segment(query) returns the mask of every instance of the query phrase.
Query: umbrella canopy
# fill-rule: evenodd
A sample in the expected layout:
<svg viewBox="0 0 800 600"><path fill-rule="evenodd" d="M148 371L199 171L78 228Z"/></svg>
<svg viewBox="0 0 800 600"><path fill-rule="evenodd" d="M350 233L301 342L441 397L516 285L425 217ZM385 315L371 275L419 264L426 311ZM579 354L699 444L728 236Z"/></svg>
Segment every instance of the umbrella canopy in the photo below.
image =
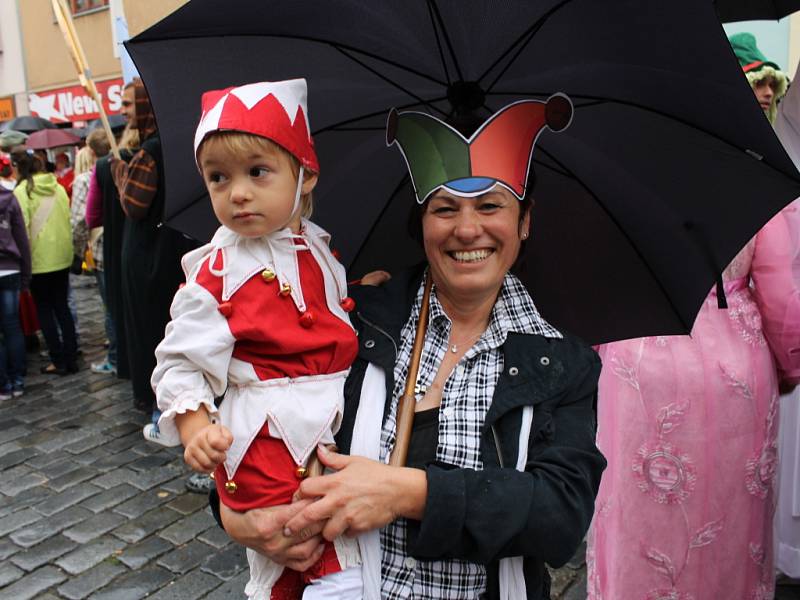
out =
<svg viewBox="0 0 800 600"><path fill-rule="evenodd" d="M721 22L731 22L751 20L778 20L792 13L800 10L800 0L714 0Z"/></svg>
<svg viewBox="0 0 800 600"><path fill-rule="evenodd" d="M67 128L63 130L68 132L78 137L83 141L87 136L90 131L88 128L82 127L76 128Z"/></svg>
<svg viewBox="0 0 800 600"><path fill-rule="evenodd" d="M49 120L38 117L30 116L22 116L0 123L0 132L9 129L26 133L30 133L44 129L54 129L58 127Z"/></svg>
<svg viewBox="0 0 800 600"><path fill-rule="evenodd" d="M30 134L26 142L27 147L35 150L42 149L47 149L59 147L76 145L80 144L81 138L63 129L44 129Z"/></svg>
<svg viewBox="0 0 800 600"><path fill-rule="evenodd" d="M125 117L122 115L116 114L118 115L108 115L109 124L112 130L120 130L124 128L127 122ZM103 127L102 120L98 118L93 120L88 124L87 129L90 131L94 129Z"/></svg>
<svg viewBox="0 0 800 600"><path fill-rule="evenodd" d="M555 92L565 92L575 105L573 122L565 132L541 134L532 157L535 180L532 238L524 253L522 277L545 318L593 343L644 335L688 332L703 299L726 264L770 217L800 193L800 177L773 133L740 70L712 4L695 0L538 0L534 2L500 2L496 0L382 0L365 4L357 0L231 0L221 12L216 0L193 0L126 44L152 99L165 156L168 224L203 240L217 227L193 158L192 143L203 91L257 81L304 77L308 80L310 121L321 166L314 219L333 234L333 243L354 276L375 268L395 269L422 259L421 250L405 233L413 198L401 153L386 147L385 124L390 107L425 111L440 117L470 110L484 118L513 101L523 98L545 99Z"/></svg>

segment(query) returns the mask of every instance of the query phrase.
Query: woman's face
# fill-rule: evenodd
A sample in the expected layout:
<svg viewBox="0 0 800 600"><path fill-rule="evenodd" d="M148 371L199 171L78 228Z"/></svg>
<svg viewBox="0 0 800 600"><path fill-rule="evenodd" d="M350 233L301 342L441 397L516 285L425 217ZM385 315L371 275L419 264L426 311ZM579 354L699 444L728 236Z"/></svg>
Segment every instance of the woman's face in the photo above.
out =
<svg viewBox="0 0 800 600"><path fill-rule="evenodd" d="M422 217L423 244L433 278L438 290L454 301L460 299L476 299L498 293L504 277L516 260L519 252L522 235L528 233L530 218L529 211L520 219L520 201L508 190L497 185L490 192L471 198L459 197L440 189L429 201Z"/></svg>

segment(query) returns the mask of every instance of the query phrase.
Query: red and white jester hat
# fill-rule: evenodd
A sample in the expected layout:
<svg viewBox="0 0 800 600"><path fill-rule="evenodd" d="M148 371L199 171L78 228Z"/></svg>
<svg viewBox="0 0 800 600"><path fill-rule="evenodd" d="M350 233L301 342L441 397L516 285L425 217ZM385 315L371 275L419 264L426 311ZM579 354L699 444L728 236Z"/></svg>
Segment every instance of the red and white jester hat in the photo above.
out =
<svg viewBox="0 0 800 600"><path fill-rule="evenodd" d="M280 145L297 158L303 168L319 173L319 166L310 131L307 112L307 85L304 78L275 82L258 82L230 88L205 92L202 97L202 115L196 131L194 142L195 158L202 142L209 134L220 131L234 131L252 134L269 139Z"/></svg>

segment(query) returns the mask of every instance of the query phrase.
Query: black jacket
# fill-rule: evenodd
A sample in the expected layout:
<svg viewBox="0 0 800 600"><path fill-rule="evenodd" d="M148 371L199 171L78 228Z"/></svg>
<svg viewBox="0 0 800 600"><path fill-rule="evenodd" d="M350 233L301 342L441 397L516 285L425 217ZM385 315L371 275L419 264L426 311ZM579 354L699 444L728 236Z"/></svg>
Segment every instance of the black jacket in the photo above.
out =
<svg viewBox="0 0 800 600"><path fill-rule="evenodd" d="M462 559L486 565L488 580L486 600L499 598L498 560L508 556L523 556L528 600L549 600L550 579L544 563L558 568L571 558L583 540L593 514L595 499L606 461L595 446L595 404L600 365L599 357L581 341L566 334L562 340L533 335L510 334L503 347L505 369L498 382L483 430L481 449L484 471L476 471L435 463L427 467L428 493L423 521L409 521L408 553L420 560ZM336 439L339 451L348 454L365 373L369 362L383 368L386 378L385 416L394 388L393 371L401 330L407 319L421 280L421 272L396 274L392 280L381 287L359 286L350 290L357 306L351 317L359 337L359 354L346 381L344 418ZM522 410L527 404L534 407L526 473L515 471ZM212 489L210 503L218 522L219 499Z"/></svg>
<svg viewBox="0 0 800 600"><path fill-rule="evenodd" d="M449 465L434 463L427 467L428 491L424 518L421 522L409 521L408 553L420 560L462 559L486 565L488 577L487 599L498 598L498 559L509 556L525 555L524 567L529 600L549 599L549 577L544 562L556 568L567 562L580 545L589 526L605 460L595 445L596 414L595 407L600 361L596 354L580 340L564 334L564 339L552 339L536 335L510 334L503 347L505 368L498 381L480 441L484 471L455 468ZM386 416L394 385L393 372L401 329L408 318L422 273L397 273L390 282L380 287L361 286L350 290L357 306L351 316L359 336L359 354L345 385L345 418L336 440L341 452L348 453L364 376L368 362L384 368L387 392L384 412ZM522 409L526 404L534 407L526 473L515 471Z"/></svg>

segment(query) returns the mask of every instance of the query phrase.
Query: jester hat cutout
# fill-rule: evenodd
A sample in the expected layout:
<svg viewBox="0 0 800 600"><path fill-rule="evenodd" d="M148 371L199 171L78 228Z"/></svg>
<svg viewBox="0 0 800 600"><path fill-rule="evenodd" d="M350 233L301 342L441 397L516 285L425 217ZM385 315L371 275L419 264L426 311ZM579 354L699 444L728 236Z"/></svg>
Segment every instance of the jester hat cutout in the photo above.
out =
<svg viewBox="0 0 800 600"><path fill-rule="evenodd" d="M534 144L545 126L556 133L565 129L572 123L573 104L565 94L558 93L545 100L523 100L510 104L493 115L468 138L449 125L426 113L391 111L387 123L387 145L397 144L407 164L418 203L423 204L435 190L443 187L454 194L462 196L474 196L484 193L497 184L507 188L520 200L524 198Z"/></svg>

